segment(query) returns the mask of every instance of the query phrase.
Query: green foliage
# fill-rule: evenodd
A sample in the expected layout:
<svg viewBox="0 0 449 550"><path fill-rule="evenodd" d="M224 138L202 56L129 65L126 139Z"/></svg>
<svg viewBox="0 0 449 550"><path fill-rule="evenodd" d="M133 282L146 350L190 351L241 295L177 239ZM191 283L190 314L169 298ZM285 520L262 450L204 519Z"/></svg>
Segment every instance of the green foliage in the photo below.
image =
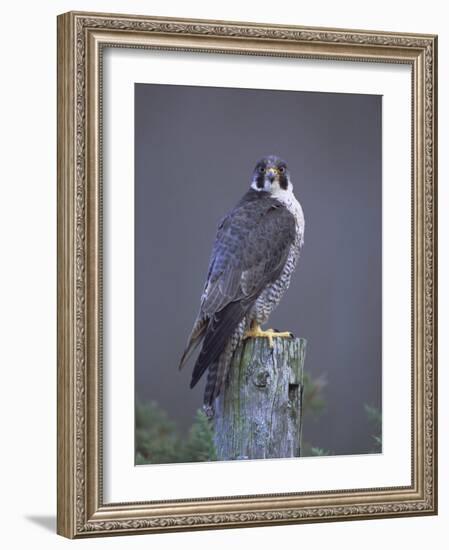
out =
<svg viewBox="0 0 449 550"><path fill-rule="evenodd" d="M371 425L374 432L372 436L374 442L374 446L372 452L378 453L382 451L382 414L378 408L365 404L364 407L368 420Z"/></svg>
<svg viewBox="0 0 449 550"><path fill-rule="evenodd" d="M311 447L310 452L310 456L328 456L332 453L328 450L325 450L321 448L317 447Z"/></svg>
<svg viewBox="0 0 449 550"><path fill-rule="evenodd" d="M382 424L382 416L379 410L375 407L365 404L364 407L367 416L369 421L372 423L376 430L381 430Z"/></svg>
<svg viewBox="0 0 449 550"><path fill-rule="evenodd" d="M137 400L135 415L135 456L136 464L154 464L207 461L216 459L212 433L207 416L201 410L197 411L191 428L187 437L183 438L179 433L176 424L170 419L165 411L154 401L142 403Z"/></svg>
<svg viewBox="0 0 449 550"><path fill-rule="evenodd" d="M180 450L180 443L174 422L169 419L165 411L160 408L153 400L144 404L137 402L135 414L136 429L135 433L136 455L136 463L141 464L154 463L175 462Z"/></svg>
<svg viewBox="0 0 449 550"><path fill-rule="evenodd" d="M303 392L303 399L302 410L303 418L309 417L315 420L326 410L326 403L322 393L327 383L324 375L313 379L308 372L303 374L303 383L304 387ZM333 453L331 452L312 445L310 442L304 441L303 440L301 448L301 456L305 457L316 456L326 456Z"/></svg>
<svg viewBox="0 0 449 550"><path fill-rule="evenodd" d="M335 454L332 451L323 449L323 448L312 446L310 443L306 442L302 444L301 455L303 457L312 457L329 456Z"/></svg>
<svg viewBox="0 0 449 550"><path fill-rule="evenodd" d="M304 387L303 394L303 403L302 412L303 416L309 415L315 418L322 414L325 409L325 401L322 392L327 383L326 379L322 376L314 379L307 373L303 373L303 380Z"/></svg>
<svg viewBox="0 0 449 550"><path fill-rule="evenodd" d="M186 442L184 448L185 462L217 460L212 430L209 423L209 420L203 411L198 408L194 422L191 428Z"/></svg>

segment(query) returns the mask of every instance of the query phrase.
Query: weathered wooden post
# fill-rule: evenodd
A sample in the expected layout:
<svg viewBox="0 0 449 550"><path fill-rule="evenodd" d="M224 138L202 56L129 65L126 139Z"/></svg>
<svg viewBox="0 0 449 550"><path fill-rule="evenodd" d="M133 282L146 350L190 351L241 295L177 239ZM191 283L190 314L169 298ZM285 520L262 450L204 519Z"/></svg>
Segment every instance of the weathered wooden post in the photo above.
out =
<svg viewBox="0 0 449 550"><path fill-rule="evenodd" d="M273 338L274 347L270 348L266 338L251 338L244 341L234 354L227 383L215 403L215 412L213 420L215 445L218 460L269 458L282 458L300 456L301 444L303 372L306 344L306 339Z"/></svg>

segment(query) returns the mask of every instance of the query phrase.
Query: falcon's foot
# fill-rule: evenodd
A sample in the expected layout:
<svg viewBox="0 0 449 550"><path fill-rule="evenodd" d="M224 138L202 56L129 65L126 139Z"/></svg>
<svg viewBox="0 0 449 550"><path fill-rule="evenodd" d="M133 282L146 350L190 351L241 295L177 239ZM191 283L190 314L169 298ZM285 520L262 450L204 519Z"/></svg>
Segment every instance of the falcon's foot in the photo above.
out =
<svg viewBox="0 0 449 550"><path fill-rule="evenodd" d="M252 322L250 330L246 331L243 337L244 340L248 338L267 338L269 342L269 347L272 348L274 347L273 338L293 338L293 334L290 332L282 332L276 331L272 329L262 330L259 324Z"/></svg>

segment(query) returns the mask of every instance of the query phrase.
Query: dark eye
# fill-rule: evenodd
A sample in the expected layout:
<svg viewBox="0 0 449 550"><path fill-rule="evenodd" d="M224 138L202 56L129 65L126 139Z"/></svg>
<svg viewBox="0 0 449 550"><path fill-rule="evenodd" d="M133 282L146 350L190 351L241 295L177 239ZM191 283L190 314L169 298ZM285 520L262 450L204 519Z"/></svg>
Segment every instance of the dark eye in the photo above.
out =
<svg viewBox="0 0 449 550"><path fill-rule="evenodd" d="M280 166L282 167L279 167L279 172L281 173L285 173L285 169L286 170L284 166Z"/></svg>
<svg viewBox="0 0 449 550"><path fill-rule="evenodd" d="M261 166L259 168L259 172L262 173L266 172L265 171L265 167Z"/></svg>

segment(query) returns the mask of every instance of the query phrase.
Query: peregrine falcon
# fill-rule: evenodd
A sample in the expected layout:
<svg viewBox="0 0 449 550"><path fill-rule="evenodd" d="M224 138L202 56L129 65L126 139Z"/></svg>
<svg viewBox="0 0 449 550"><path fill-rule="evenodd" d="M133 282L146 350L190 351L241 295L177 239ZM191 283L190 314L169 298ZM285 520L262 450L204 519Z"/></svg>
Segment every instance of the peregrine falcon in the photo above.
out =
<svg viewBox="0 0 449 550"><path fill-rule="evenodd" d="M290 332L277 332L270 329L262 330L261 325L265 324L288 287L304 241L304 217L301 205L295 197L289 171L285 161L276 156L270 155L261 159L256 165L252 175L250 187L233 209L224 217L219 225L211 256L206 281L201 298L199 311L179 365L180 370L195 349L202 343L202 347L194 366L190 386L194 387L207 369L208 373L203 406L209 415L213 415L213 404L226 380L234 351L243 340L250 337L266 337L271 348L274 338L293 336Z"/></svg>

